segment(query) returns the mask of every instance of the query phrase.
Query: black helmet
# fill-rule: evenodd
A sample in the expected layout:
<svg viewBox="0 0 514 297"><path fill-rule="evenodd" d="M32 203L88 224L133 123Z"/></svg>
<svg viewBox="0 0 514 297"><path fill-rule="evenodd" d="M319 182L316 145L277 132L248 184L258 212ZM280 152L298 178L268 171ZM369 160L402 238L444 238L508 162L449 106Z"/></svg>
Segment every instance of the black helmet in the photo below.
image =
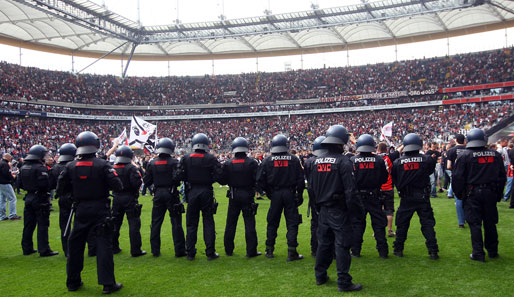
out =
<svg viewBox="0 0 514 297"><path fill-rule="evenodd" d="M208 152L210 143L209 138L203 133L198 133L194 135L192 139L193 150L202 150L206 152Z"/></svg>
<svg viewBox="0 0 514 297"><path fill-rule="evenodd" d="M348 130L341 125L334 125L330 127L329 128L326 133L326 139L321 143L326 144L346 144L349 138Z"/></svg>
<svg viewBox="0 0 514 297"><path fill-rule="evenodd" d="M286 136L280 134L273 137L271 145L271 153L283 153L288 151L289 147L289 142Z"/></svg>
<svg viewBox="0 0 514 297"><path fill-rule="evenodd" d="M466 140L467 140L466 148L470 148L483 147L487 145L487 140L483 130L482 130L478 128L472 128L467 134Z"/></svg>
<svg viewBox="0 0 514 297"><path fill-rule="evenodd" d="M236 153L245 152L245 153L249 151L249 145L247 140L243 137L238 137L234 139L231 146L232 148L232 153Z"/></svg>
<svg viewBox="0 0 514 297"><path fill-rule="evenodd" d="M171 155L174 153L175 147L175 143L169 138L161 138L158 142L156 146L156 153L161 154L166 154Z"/></svg>
<svg viewBox="0 0 514 297"><path fill-rule="evenodd" d="M357 140L356 147L356 151L359 152L374 152L376 144L373 138L370 134L362 134Z"/></svg>
<svg viewBox="0 0 514 297"><path fill-rule="evenodd" d="M422 149L423 145L423 143L421 139L418 134L412 133L410 133L405 136L403 140L403 144L404 148L403 147L403 152L407 152L418 151Z"/></svg>
<svg viewBox="0 0 514 297"><path fill-rule="evenodd" d="M115 164L126 164L131 162L134 155L133 151L129 146L123 145L116 150L115 154L116 158L115 160Z"/></svg>
<svg viewBox="0 0 514 297"><path fill-rule="evenodd" d="M326 149L322 148L321 143L327 138L324 136L320 136L316 138L313 143L313 153L315 156L319 156L323 154L327 151Z"/></svg>
<svg viewBox="0 0 514 297"><path fill-rule="evenodd" d="M24 160L43 160L46 155L48 152L48 151L44 146L40 145L33 145L29 150L28 154Z"/></svg>
<svg viewBox="0 0 514 297"><path fill-rule="evenodd" d="M58 162L63 162L70 161L74 160L76 153L77 149L75 145L71 143L66 143L61 146L58 151L59 155Z"/></svg>
<svg viewBox="0 0 514 297"><path fill-rule="evenodd" d="M100 142L98 137L95 133L88 131L84 131L86 132L81 132L77 137L75 143L77 147L77 152L75 153L79 155L96 153L100 147Z"/></svg>

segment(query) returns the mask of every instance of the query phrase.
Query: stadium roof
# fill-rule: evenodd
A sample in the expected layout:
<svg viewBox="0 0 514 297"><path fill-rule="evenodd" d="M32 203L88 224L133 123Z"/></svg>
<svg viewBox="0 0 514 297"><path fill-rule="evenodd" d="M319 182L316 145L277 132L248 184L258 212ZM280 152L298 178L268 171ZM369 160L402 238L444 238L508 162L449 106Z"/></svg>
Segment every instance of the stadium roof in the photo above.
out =
<svg viewBox="0 0 514 297"><path fill-rule="evenodd" d="M131 57L135 60L182 60L260 57L345 50L407 43L442 38L506 28L514 26L514 2L506 0L389 0L374 2L363 0L361 4L323 9L313 6L313 10L235 19L222 19L215 21L196 23L182 23L159 26L141 26L135 21L128 19L92 2L84 0L0 0L0 43L42 51L86 57L99 57L109 54L107 58L117 59Z"/></svg>

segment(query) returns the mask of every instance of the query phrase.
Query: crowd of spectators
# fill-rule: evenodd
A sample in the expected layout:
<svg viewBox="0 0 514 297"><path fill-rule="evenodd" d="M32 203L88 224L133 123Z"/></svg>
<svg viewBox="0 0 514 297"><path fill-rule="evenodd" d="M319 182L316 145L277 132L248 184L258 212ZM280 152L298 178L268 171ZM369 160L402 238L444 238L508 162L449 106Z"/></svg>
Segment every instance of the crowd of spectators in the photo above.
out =
<svg viewBox="0 0 514 297"><path fill-rule="evenodd" d="M280 100L319 98L327 98L345 95L353 95L399 91L425 90L514 80L514 70L511 63L514 53L510 48L491 51L458 55L447 57L413 60L354 67L329 68L270 73L251 73L236 75L223 75L196 77L129 77L124 79L114 76L83 74L77 75L67 72L49 71L31 67L23 67L14 64L0 63L0 94L14 98L24 98L30 100L46 100L93 104L136 105L165 105L215 103L240 103L273 102Z"/></svg>
<svg viewBox="0 0 514 297"><path fill-rule="evenodd" d="M212 142L213 150L220 152L229 150L231 141L238 136L244 136L249 140L254 150L268 151L271 138L280 132L290 137L291 148L299 150L308 150L316 137L323 134L330 125L341 124L356 136L367 132L378 138L382 127L387 123L393 121L393 135L389 140L398 145L404 135L410 132L419 133L426 141L445 140L463 129L471 127L489 128L514 112L514 106L508 102L502 103L491 103L443 106L433 108L392 110L352 113L333 113L318 115L310 115L211 120L175 121L157 121L157 133L159 137L169 137L176 141L178 148L188 149L193 135L199 132L207 133ZM74 141L76 135L82 131L89 130L99 135L105 151L109 148L111 138L117 137L126 127L129 132L130 121L101 121L67 120L36 117L2 116L0 130L0 152L8 152L14 155L24 155L33 144L42 144L54 151L64 143Z"/></svg>

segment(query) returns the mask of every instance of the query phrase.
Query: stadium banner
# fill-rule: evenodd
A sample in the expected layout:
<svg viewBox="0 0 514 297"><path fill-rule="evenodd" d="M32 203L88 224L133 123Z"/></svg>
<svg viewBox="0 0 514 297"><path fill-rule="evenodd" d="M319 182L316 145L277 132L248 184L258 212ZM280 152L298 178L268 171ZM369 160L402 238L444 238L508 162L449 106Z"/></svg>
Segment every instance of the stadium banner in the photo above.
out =
<svg viewBox="0 0 514 297"><path fill-rule="evenodd" d="M5 115L14 115L29 116L46 117L48 113L44 112L36 112L21 110L20 110L1 109L0 110L0 114Z"/></svg>
<svg viewBox="0 0 514 297"><path fill-rule="evenodd" d="M442 93L447 93L458 92L475 90L486 89L500 88L505 87L509 87L514 86L514 81L511 81L507 82L503 82L484 84L480 85L464 86L458 87L444 88L442 89Z"/></svg>
<svg viewBox="0 0 514 297"><path fill-rule="evenodd" d="M387 99L404 97L409 96L434 95L433 94L439 93L439 89L435 88L424 90L397 91L378 93L363 94L357 95L347 95L332 97L324 98L320 98L318 102L325 102L348 101L360 100L375 99Z"/></svg>
<svg viewBox="0 0 514 297"><path fill-rule="evenodd" d="M156 126L142 119L132 115L129 142L129 146L141 149L148 140L149 137L155 132Z"/></svg>

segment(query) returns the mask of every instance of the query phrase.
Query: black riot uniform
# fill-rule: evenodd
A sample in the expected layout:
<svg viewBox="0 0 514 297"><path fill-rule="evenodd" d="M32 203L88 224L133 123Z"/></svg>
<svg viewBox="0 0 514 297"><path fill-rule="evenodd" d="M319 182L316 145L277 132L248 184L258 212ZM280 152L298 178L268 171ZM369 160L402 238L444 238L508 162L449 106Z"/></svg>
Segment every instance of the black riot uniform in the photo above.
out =
<svg viewBox="0 0 514 297"><path fill-rule="evenodd" d="M186 256L184 231L182 225L182 215L184 212L184 208L180 201L179 193L177 190L179 183L173 179L177 173L179 161L171 156L175 147L170 138L162 138L157 145L159 156L151 161L147 166L144 178L145 187L149 188L153 184L155 188L153 202L150 242L152 254L156 257L160 256L161 238L161 227L167 211L169 212L172 228L172 233L174 245L175 257L181 257Z"/></svg>
<svg viewBox="0 0 514 297"><path fill-rule="evenodd" d="M352 255L359 258L366 226L366 214L370 213L372 227L374 232L374 237L376 241L376 247L381 258L388 258L388 246L385 234L385 229L387 225L387 218L385 213L382 208L382 203L380 200L380 187L387 181L388 175L384 160L379 156L373 154L372 151L375 151L375 143L371 135L365 134L360 136L357 142L357 151L359 154L350 158L353 164L355 183L355 194L357 199L359 199L363 208L363 212L354 216L352 220L352 227L354 232L354 236L352 244ZM367 146L366 141L370 143Z"/></svg>
<svg viewBox="0 0 514 297"><path fill-rule="evenodd" d="M187 228L186 241L186 251L188 260L194 260L196 252L197 233L200 215L202 212L204 240L206 247L206 255L208 260L213 260L219 257L215 250L215 225L213 216L216 212L217 208L217 203L215 199L212 184L220 179L221 175L221 165L213 154L208 153L209 140L205 134L199 133L194 136L192 140L194 152L185 155L180 161L180 169L176 180L182 180L185 184L185 192L188 205L186 215L186 224Z"/></svg>
<svg viewBox="0 0 514 297"><path fill-rule="evenodd" d="M142 182L141 175L138 168L131 163L133 153L129 146L121 146L116 152L116 158L113 166L123 185L123 190L114 192L112 215L114 219L113 250L114 255L122 251L119 246L120 229L123 222L124 215L126 214L129 227L129 234L131 250L131 256L136 257L141 256L147 253L141 250L141 235L140 231L141 225L141 209L142 205L138 203L139 191Z"/></svg>
<svg viewBox="0 0 514 297"><path fill-rule="evenodd" d="M72 193L72 189L67 189L60 197L57 193L54 198L59 199L59 224L61 232L61 239L62 247L66 257L68 256L68 240L70 232L68 231L65 235L66 228L72 209L73 202ZM53 166L49 172L50 188L55 190L57 186L57 181L59 176L69 162L75 158L76 148L72 143L67 143L62 145L58 152L59 154L58 163ZM96 246L95 248L96 241L94 237L96 233L90 232L87 239L88 247L88 255L92 257L96 255Z"/></svg>
<svg viewBox="0 0 514 297"><path fill-rule="evenodd" d="M396 239L394 243L394 254L400 257L403 257L404 244L406 240L411 218L415 212L418 214L421 226L421 230L426 240L426 245L431 259L435 260L438 259L438 246L434 227L436 223L429 198L430 192L430 181L429 176L434 172L436 160L429 156L418 153L422 146L422 141L417 134L412 133L405 136L403 143L404 145L404 155L394 161L391 174L393 182L397 189L401 198L400 205L397 211L396 218Z"/></svg>
<svg viewBox="0 0 514 297"><path fill-rule="evenodd" d="M339 291L357 291L362 289L361 284L352 284L352 278L349 273L351 262L350 250L352 235L349 206L353 198L352 194L354 187L353 171L351 162L347 156L342 154L344 150L344 145L348 140L349 136L347 130L340 125L334 125L327 130L326 139L321 143L328 148L328 152L315 158L310 170L309 187L312 191L316 200L316 207L319 211L318 232L318 248L316 254L315 275L317 284L322 285L328 281L327 271L333 260L333 252L335 246L335 256L337 268L337 278Z"/></svg>
<svg viewBox="0 0 514 297"><path fill-rule="evenodd" d="M503 190L506 180L506 174L501 155L497 152L486 148L486 144L485 137L482 130L478 129L471 129L467 136L467 149L461 152L457 159L452 171L452 187L457 196L463 200L463 205L465 217L470 229L471 234L472 250L471 259L483 262L485 257L484 248L484 244L490 258L496 258L498 255L498 236L496 226L498 222L498 213L496 203L500 201L503 195ZM482 237L482 223L484 231L484 237Z"/></svg>
<svg viewBox="0 0 514 297"><path fill-rule="evenodd" d="M288 261L303 259L303 256L298 254L296 250L298 243L297 239L298 231L298 227L301 222L301 216L298 211L298 207L303 201L303 191L305 187L304 175L299 159L288 152L288 141L286 137L282 135L278 135L273 138L271 151L272 155L265 158L259 168L257 179L258 186L265 191L271 203L267 216L267 224L266 255L269 259L274 257L273 253L282 212L284 212L287 227Z"/></svg>
<svg viewBox="0 0 514 297"><path fill-rule="evenodd" d="M33 233L37 225L37 251L43 257L57 255L58 253L51 250L49 245L48 236L48 230L50 222L50 190L49 177L47 167L42 163L47 151L42 145L36 145L31 147L23 165L20 170L20 187L28 192L24 198L25 202L24 215L24 225L21 245L24 255L29 255L36 252L33 248Z"/></svg>
<svg viewBox="0 0 514 297"><path fill-rule="evenodd" d="M237 145L237 141L241 141L244 145L246 142L246 152L243 147L237 147L233 149L235 156L224 163L222 167L223 171L222 177L220 181L221 184L228 184L229 188L227 195L229 201L224 239L225 251L228 256L233 255L234 245L234 241L239 214L242 212L245 225L246 253L247 257L251 258L260 255L257 251L257 236L255 224L255 217L257 209L257 205L254 201L256 177L258 165L256 160L247 156L248 146L246 140L242 141L241 137L237 137L234 141Z"/></svg>
<svg viewBox="0 0 514 297"><path fill-rule="evenodd" d="M318 245L317 233L319 212L316 207L316 203L314 193L311 187L308 185L307 190L309 198L309 207L311 215L311 229L310 227L311 235L311 242L310 240L311 248L311 255L316 258L316 253ZM313 156L304 161L304 173L305 179L310 186L310 174L316 157L325 154L328 150L321 148L321 142L327 138L324 136L319 136L314 140L313 145Z"/></svg>
<svg viewBox="0 0 514 297"><path fill-rule="evenodd" d="M100 145L98 137L94 133L86 131L79 134L76 141L78 159L68 163L58 179L57 192L60 196L68 189L72 188L72 196L76 204L75 218L69 240L69 253L67 261L67 282L68 290L75 291L82 287L81 274L83 267L85 242L91 229L96 233L98 283L104 286L104 293L110 293L118 290L123 286L115 282L112 239L114 227L112 221L110 202L108 198L110 189L117 193L123 190L122 183L117 174L108 161L97 158L95 154Z"/></svg>

